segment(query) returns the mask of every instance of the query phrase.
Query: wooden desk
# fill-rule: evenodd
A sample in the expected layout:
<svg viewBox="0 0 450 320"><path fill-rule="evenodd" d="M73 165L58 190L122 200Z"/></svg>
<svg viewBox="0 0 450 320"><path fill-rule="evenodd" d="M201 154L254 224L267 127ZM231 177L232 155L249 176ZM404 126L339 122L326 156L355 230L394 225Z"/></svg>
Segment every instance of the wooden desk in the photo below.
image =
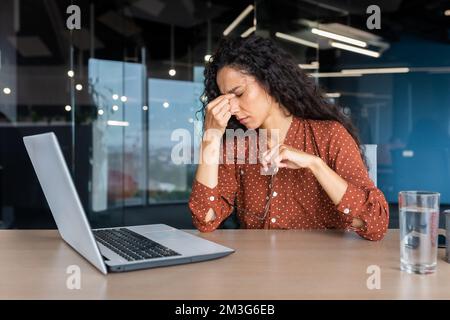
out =
<svg viewBox="0 0 450 320"><path fill-rule="evenodd" d="M1 230L0 235L0 299L412 299L450 299L450 264L443 260L445 250L439 249L437 273L430 275L412 275L399 271L399 230L390 230L382 242L366 241L351 233L332 231L232 230L220 230L207 234L190 231L202 237L236 249L235 253L227 257L206 262L114 274L104 276L62 241L55 230ZM81 268L81 290L70 290L66 288L66 267L75 264ZM369 290L365 284L369 275L366 271L369 265L378 265L381 269L381 290Z"/></svg>

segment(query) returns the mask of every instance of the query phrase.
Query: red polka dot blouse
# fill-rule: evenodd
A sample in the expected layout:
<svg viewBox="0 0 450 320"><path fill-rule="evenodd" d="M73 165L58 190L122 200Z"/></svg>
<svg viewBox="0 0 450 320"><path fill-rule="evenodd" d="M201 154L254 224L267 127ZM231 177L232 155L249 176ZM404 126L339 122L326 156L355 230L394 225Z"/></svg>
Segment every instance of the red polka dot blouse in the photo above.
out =
<svg viewBox="0 0 450 320"><path fill-rule="evenodd" d="M334 121L306 120L294 116L287 133L284 143L302 151L319 156L338 174L348 183L348 187L338 206L334 204L309 169L295 169L281 168L274 176L261 174L261 164L247 161L224 161L219 164L218 186L210 188L194 179L189 204L195 227L202 232L214 231L235 209L242 228L257 229L334 229L353 230L361 236L370 240L380 240L386 232L389 220L389 209L383 193L374 185L362 160L356 143L346 129L339 123ZM362 219L365 223L364 229L358 229L351 226L354 216ZM214 210L216 219L205 223L206 215L210 208ZM248 144L246 144L246 158L248 155ZM226 146L223 150L225 155Z"/></svg>

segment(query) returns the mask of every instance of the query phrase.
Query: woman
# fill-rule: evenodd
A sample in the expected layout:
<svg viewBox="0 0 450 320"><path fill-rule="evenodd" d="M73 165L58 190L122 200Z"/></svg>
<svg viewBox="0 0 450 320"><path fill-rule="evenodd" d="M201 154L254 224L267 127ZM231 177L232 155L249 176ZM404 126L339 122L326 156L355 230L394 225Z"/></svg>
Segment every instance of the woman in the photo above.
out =
<svg viewBox="0 0 450 320"><path fill-rule="evenodd" d="M365 165L356 131L350 121L335 105L328 102L312 79L305 74L288 54L269 40L256 36L246 38L223 40L207 65L205 71L204 133L200 149L200 162L195 177L189 202L194 224L201 232L213 231L232 213L235 203L241 228L292 229L339 229L352 230L368 240L381 240L386 231L389 218L388 205L382 192L376 188L370 179ZM278 145L269 144L267 150L258 145L259 163L230 163L222 159L230 145L224 143L222 138L227 128L262 131L278 132ZM261 174L261 168L276 167L272 174ZM246 158L249 149L246 144ZM231 145L236 150L236 143Z"/></svg>

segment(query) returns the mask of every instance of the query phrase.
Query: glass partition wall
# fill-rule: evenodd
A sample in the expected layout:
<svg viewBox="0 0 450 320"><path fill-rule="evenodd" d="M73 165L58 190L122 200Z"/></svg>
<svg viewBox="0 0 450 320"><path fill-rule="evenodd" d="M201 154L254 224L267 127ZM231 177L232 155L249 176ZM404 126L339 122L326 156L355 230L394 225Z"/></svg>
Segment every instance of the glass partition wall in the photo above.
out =
<svg viewBox="0 0 450 320"><path fill-rule="evenodd" d="M93 226L101 226L168 221L175 227L191 227L187 203L196 166L192 161L197 152L202 123L200 114L204 64L222 37L245 37L254 33L271 39L291 53L300 67L310 74L326 93L358 127L362 143L377 145L377 184L395 208L398 190L425 189L441 192L444 205L450 203L450 163L449 159L450 109L450 63L449 18L443 3L392 1L379 1L372 9L367 1L304 0L300 1L275 1L263 0L231 2L222 0L158 1L143 0L89 1L4 0L0 2L0 184L1 223L3 228L29 228L55 226L22 142L23 135L53 131L58 137L84 207ZM184 156L177 162L172 161L174 154Z"/></svg>
<svg viewBox="0 0 450 320"><path fill-rule="evenodd" d="M227 28L229 36L238 36L248 30L249 34L255 31L255 1L241 1L238 5L223 1L100 1L61 1L5 0L0 3L0 112L1 148L0 176L1 222L3 228L26 228L54 226L51 215L23 145L22 136L53 131L57 136L86 212L93 227L150 221L152 215L155 222L175 205L183 206L183 217L172 217L173 225L190 226L190 219L186 204L190 193L195 166L191 161L172 162L171 157L178 144L189 149L191 156L197 153L201 122L200 113L204 63ZM228 28L242 12L246 13L235 26ZM186 133L190 140L180 140Z"/></svg>
<svg viewBox="0 0 450 320"><path fill-rule="evenodd" d="M377 185L384 192L391 207L391 226L397 226L397 199L399 190L426 190L441 192L441 202L445 208L450 204L450 86L450 37L448 32L450 25L449 4L443 2L371 1L326 1L259 1L257 5L258 19L258 32L269 35L291 52L305 70L311 74L325 91L329 99L337 103L358 129L362 144L376 146Z"/></svg>

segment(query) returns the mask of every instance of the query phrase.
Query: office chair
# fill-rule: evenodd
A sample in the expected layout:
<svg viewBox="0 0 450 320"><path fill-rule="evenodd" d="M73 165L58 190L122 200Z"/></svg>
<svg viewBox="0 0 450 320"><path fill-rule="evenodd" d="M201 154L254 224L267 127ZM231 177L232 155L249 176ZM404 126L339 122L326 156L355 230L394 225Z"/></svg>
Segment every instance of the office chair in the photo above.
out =
<svg viewBox="0 0 450 320"><path fill-rule="evenodd" d="M377 186L377 145L375 144L363 144L362 146L363 152L367 162L369 175L370 179L374 182L375 186Z"/></svg>

